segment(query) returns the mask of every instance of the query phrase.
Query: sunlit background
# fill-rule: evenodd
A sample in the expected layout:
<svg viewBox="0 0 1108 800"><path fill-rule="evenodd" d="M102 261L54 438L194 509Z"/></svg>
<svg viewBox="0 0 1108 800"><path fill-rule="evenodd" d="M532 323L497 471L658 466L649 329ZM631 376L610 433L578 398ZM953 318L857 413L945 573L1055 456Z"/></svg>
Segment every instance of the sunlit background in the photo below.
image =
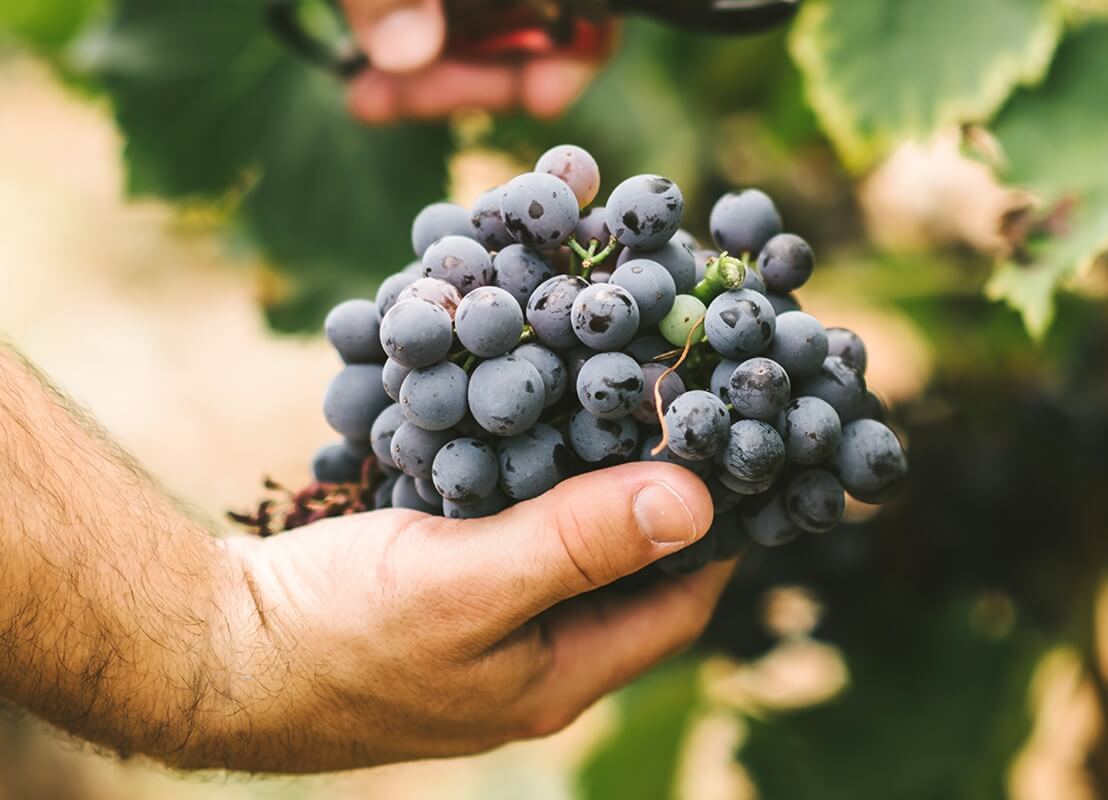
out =
<svg viewBox="0 0 1108 800"><path fill-rule="evenodd" d="M445 196L463 203L530 165L547 146L572 140L598 156L607 191L627 175L649 170L677 179L689 200L686 227L707 242L707 209L729 187L755 185L775 196L788 228L810 239L817 253L817 275L798 297L823 323L856 329L870 346L869 385L887 401L914 463L906 496L880 511L857 504L836 533L749 554L702 645L593 709L562 735L475 758L296 780L174 775L149 764L104 758L11 712L0 721L0 798L339 798L718 799L1083 798L1108 797L1108 596L1101 589L1108 558L1108 287L1102 254L1108 244L1108 3L1072 0L810 1L789 30L742 40L688 37L639 21L627 26L612 64L560 122L461 113L445 124L366 132L346 118L339 84L286 55L261 25L257 2L217 0L0 0L0 330L141 459L173 492L217 521L256 502L264 475L303 485L313 450L330 438L318 406L337 361L318 333L326 309L338 299L366 294L409 259L408 224L419 206Z"/></svg>

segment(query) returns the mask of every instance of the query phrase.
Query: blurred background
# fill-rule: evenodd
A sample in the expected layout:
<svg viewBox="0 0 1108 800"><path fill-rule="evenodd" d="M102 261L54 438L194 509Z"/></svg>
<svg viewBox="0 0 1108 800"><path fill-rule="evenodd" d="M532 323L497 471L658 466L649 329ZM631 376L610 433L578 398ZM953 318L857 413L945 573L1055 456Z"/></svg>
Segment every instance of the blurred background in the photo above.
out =
<svg viewBox="0 0 1108 800"><path fill-rule="evenodd" d="M599 706L561 735L476 758L293 781L172 774L146 763L105 759L11 712L0 718L0 799L47 798L304 798L753 799L1108 798L1108 303L1108 4L1102 0L808 0L788 29L745 39L694 37L638 20L626 26L611 64L558 122L466 112L441 123L364 130L347 117L340 83L290 56L261 24L261 0L0 0L0 329L183 498L215 519L256 502L263 475L303 485L314 448L329 439L318 405L336 361L319 336L324 312L337 300L366 294L410 259L409 223L420 206L445 196L466 204L558 142L580 143L599 159L607 191L627 175L649 170L676 179L688 199L686 227L707 241L706 216L716 196L733 187L758 186L774 196L789 228L813 242L818 270L799 300L824 323L855 328L870 346L869 384L887 400L912 458L913 479L905 497L879 511L858 504L836 533L748 555L702 644Z"/></svg>

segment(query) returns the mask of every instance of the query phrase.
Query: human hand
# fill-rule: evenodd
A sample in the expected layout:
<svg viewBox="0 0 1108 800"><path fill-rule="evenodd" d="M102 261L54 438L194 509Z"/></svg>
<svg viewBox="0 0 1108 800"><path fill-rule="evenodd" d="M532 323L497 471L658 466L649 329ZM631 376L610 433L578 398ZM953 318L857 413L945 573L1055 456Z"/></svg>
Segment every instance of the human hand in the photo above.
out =
<svg viewBox="0 0 1108 800"><path fill-rule="evenodd" d="M669 464L639 463L571 479L540 497L486 520L454 521L396 509L333 520L264 540L234 539L229 551L240 560L251 598L240 603L247 618L232 649L240 656L232 696L241 711L230 718L219 759L232 768L288 772L347 769L417 758L453 756L486 750L509 741L545 735L563 728L593 702L694 641L705 625L734 565L720 562L682 580L667 578L635 594L601 588L695 541L708 530L713 513L707 488L689 471Z"/></svg>
<svg viewBox="0 0 1108 800"><path fill-rule="evenodd" d="M439 118L459 108L475 107L498 112L520 106L538 117L551 117L561 112L588 84L596 70L597 62L567 55L540 56L523 63L479 63L441 57L447 37L447 25L441 0L342 0L357 41L369 57L372 67L355 77L348 86L348 101L353 114L368 125L386 122L399 118Z"/></svg>

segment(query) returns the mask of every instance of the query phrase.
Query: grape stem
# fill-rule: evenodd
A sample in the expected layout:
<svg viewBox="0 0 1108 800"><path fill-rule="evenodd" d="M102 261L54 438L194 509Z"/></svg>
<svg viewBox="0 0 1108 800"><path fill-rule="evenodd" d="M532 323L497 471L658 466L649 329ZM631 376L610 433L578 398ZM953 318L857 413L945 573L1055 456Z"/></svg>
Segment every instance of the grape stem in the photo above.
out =
<svg viewBox="0 0 1108 800"><path fill-rule="evenodd" d="M477 355L469 354L462 366L463 370L467 375L471 373L473 369L476 366L478 359Z"/></svg>
<svg viewBox="0 0 1108 800"><path fill-rule="evenodd" d="M590 240L590 246L588 250L584 249L573 236L566 242L571 251L581 259L582 275L588 281L592 269L597 266L613 253L618 246L618 242L613 235L604 249L597 253L595 249L598 245L597 240Z"/></svg>
<svg viewBox="0 0 1108 800"><path fill-rule="evenodd" d="M530 324L526 324L524 327L516 346L533 341L536 337L536 334L533 328Z"/></svg>
<svg viewBox="0 0 1108 800"><path fill-rule="evenodd" d="M693 338L696 331L704 322L706 316L702 315L689 331L684 348L678 360L660 375L654 386L654 395L655 409L661 430L661 438L657 446L651 450L651 455L656 457L668 446L669 434L668 426L666 422L661 393L661 388L668 376L676 372L686 360L693 346Z"/></svg>
<svg viewBox="0 0 1108 800"><path fill-rule="evenodd" d="M735 258L724 252L720 256L708 259L703 279L692 289L691 294L707 306L718 296L727 291L740 288L745 281L746 273L749 268L745 260Z"/></svg>

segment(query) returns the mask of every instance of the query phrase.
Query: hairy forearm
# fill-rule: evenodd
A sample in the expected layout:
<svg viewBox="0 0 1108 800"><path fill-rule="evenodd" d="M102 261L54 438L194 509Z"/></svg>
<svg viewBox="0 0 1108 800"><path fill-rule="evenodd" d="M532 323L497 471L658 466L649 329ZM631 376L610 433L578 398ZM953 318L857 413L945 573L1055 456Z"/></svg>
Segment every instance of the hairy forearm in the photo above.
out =
<svg viewBox="0 0 1108 800"><path fill-rule="evenodd" d="M0 695L74 734L124 752L139 752L179 763L216 764L221 746L213 741L234 713L227 642L243 604L233 594L242 584L222 545L173 505L127 457L81 419L14 352L0 343Z"/></svg>

